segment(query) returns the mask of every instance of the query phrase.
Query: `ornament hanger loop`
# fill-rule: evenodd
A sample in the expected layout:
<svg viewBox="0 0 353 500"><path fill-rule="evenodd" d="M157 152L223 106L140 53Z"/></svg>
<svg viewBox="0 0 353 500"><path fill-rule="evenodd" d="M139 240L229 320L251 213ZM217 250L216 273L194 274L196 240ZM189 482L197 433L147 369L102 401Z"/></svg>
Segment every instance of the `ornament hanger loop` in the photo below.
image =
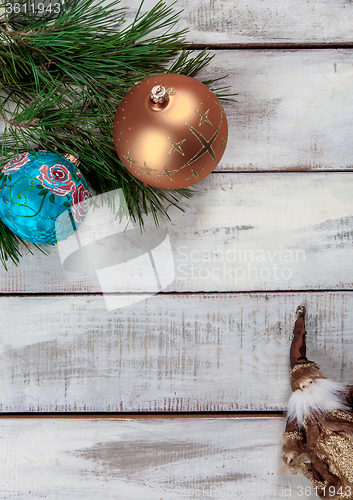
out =
<svg viewBox="0 0 353 500"><path fill-rule="evenodd" d="M78 156L69 153L65 153L67 154L62 155L72 163L78 167L80 164L80 162Z"/></svg>
<svg viewBox="0 0 353 500"><path fill-rule="evenodd" d="M169 96L166 89L161 85L157 85L152 88L151 93L151 99L154 103L158 103L162 104L164 102L169 100Z"/></svg>

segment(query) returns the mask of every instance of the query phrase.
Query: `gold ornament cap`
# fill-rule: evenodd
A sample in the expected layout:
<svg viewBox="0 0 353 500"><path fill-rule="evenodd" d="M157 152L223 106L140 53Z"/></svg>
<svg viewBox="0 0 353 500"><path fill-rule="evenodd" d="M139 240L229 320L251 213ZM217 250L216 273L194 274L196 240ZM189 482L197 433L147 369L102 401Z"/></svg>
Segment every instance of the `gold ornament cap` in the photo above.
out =
<svg viewBox="0 0 353 500"><path fill-rule="evenodd" d="M158 104L157 103L161 104L169 100L169 96L167 93L166 88L161 85L157 85L152 88L151 93L151 99L154 103Z"/></svg>
<svg viewBox="0 0 353 500"><path fill-rule="evenodd" d="M63 156L77 167L79 167L80 164L79 157L73 154L67 153L63 155Z"/></svg>

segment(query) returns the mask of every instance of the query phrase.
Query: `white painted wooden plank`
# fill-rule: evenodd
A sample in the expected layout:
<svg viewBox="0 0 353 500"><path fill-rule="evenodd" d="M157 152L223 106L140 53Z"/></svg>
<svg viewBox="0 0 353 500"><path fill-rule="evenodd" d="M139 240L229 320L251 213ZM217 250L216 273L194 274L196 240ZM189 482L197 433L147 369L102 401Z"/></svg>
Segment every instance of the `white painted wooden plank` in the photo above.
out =
<svg viewBox="0 0 353 500"><path fill-rule="evenodd" d="M233 91L238 93L237 102L224 104L229 124L229 140L226 151L218 170L248 171L269 170L311 170L352 169L353 98L352 93L353 63L353 50L304 50L302 51L218 51L210 66L205 69L201 77L211 78L228 74L225 84L230 85Z"/></svg>
<svg viewBox="0 0 353 500"><path fill-rule="evenodd" d="M331 170L352 169L353 148L351 138L353 134L353 50L252 51L248 50L232 51L227 50L213 52L215 56L210 65L197 76L201 81L228 75L225 81L214 85L230 85L232 91L238 93L237 102L224 102L229 125L229 138L226 150L221 163L215 171L244 171Z"/></svg>
<svg viewBox="0 0 353 500"><path fill-rule="evenodd" d="M107 312L101 296L1 297L0 302L1 313L0 336L0 412L45 411L189 411L284 410L291 393L289 382L289 353L296 308L301 302L307 305L308 356L320 365L328 377L353 384L353 292L263 294L159 295L122 309Z"/></svg>
<svg viewBox="0 0 353 500"><path fill-rule="evenodd" d="M181 202L184 213L171 206L168 211L172 221L163 220L158 230L154 230L153 220L149 217L147 225L153 228L146 232L142 243L139 229L120 233L109 239L101 240L95 245L96 259L78 252L62 267L57 247L53 248L48 258L37 252L35 257L26 256L18 268L10 265L10 272L0 270L0 286L3 293L22 292L76 292L155 293L158 288L150 266L139 268L133 259L143 256L149 259L147 251L153 249L155 265L161 265L173 256L175 272L170 265L170 275L157 271L162 284L161 289L169 292L302 290L309 289L353 289L352 253L353 177L350 173L230 174L213 174L198 184L198 192L189 200ZM111 272L100 283L91 261L99 268L111 268ZM168 236L172 250L155 250ZM129 269L125 272L121 264Z"/></svg>
<svg viewBox="0 0 353 500"><path fill-rule="evenodd" d="M253 45L304 44L337 44L352 43L353 5L349 0L327 0L319 2L312 0L298 0L294 2L290 0L177 0L174 5L175 12L184 9L181 15L181 20L177 27L181 29L188 28L187 40L192 43L212 45L216 44ZM124 1L131 8L126 15L131 22L141 0L133 0L129 2ZM145 0L143 7L143 13L155 6L155 0ZM167 5L172 5L173 0L166 0Z"/></svg>
<svg viewBox="0 0 353 500"><path fill-rule="evenodd" d="M126 500L165 500L207 498L215 500L226 498L256 500L262 497L277 499L284 497L295 500L303 487L310 486L310 482L299 474L282 476L278 472L282 464L281 455L281 438L284 427L284 419L279 418L221 419L86 420L24 419L18 420L0 419L0 478L1 484L0 499L6 500L15 498L40 499L95 500L99 498ZM304 498L314 498L314 492L311 488L312 495Z"/></svg>

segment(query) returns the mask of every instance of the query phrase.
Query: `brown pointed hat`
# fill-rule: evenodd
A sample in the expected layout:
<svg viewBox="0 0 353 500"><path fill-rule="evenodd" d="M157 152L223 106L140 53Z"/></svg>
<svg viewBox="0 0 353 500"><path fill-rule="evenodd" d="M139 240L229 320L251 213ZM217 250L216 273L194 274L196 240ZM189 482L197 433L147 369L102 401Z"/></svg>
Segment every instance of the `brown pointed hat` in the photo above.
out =
<svg viewBox="0 0 353 500"><path fill-rule="evenodd" d="M306 310L304 306L299 306L296 311L299 316L295 323L293 334L293 338L290 350L290 359L291 369L290 380L292 391L300 389L300 384L303 379L310 378L315 379L322 378L326 378L318 367L313 361L309 361L306 355L306 343L305 339L306 335L305 324L305 316Z"/></svg>

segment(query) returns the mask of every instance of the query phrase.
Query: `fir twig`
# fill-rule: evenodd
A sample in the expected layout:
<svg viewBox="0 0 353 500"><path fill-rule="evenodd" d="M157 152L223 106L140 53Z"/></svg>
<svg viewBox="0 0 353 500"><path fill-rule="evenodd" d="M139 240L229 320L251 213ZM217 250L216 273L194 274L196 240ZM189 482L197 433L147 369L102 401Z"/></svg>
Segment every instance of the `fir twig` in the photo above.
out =
<svg viewBox="0 0 353 500"><path fill-rule="evenodd" d="M120 8L120 0L113 0L108 4L103 0L62 0L56 3L36 0L6 0L6 15L0 22L0 113L5 123L4 133L0 136L2 165L21 152L38 148L79 155L82 173L97 194L122 188L130 214L143 225L144 214L151 213L157 225L159 213L166 215L166 204L178 205L179 196L189 197L192 189L167 191L145 186L127 171L117 157L112 138L113 119L121 99L134 84L152 73L174 72L192 76L209 63L213 56L205 50L197 53L186 48L185 30L173 31L180 16L161 1L145 14L141 14L141 6L131 24L123 28L125 8ZM4 263L8 257L17 264L20 256L17 237L11 236L0 224L0 260ZM224 94L225 88L217 90Z"/></svg>

